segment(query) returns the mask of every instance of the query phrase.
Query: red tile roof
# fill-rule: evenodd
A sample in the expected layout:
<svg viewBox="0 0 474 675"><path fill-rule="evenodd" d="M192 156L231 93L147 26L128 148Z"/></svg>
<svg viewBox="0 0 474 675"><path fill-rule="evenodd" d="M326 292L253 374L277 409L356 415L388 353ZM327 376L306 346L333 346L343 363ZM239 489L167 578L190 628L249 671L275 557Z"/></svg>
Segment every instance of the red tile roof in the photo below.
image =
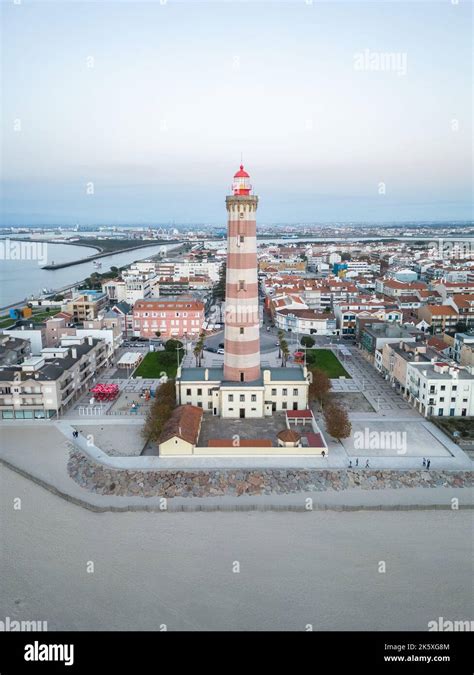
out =
<svg viewBox="0 0 474 675"><path fill-rule="evenodd" d="M323 439L321 434L319 433L308 433L303 435L307 436L306 437L308 442L309 447L316 447L325 448L326 446Z"/></svg>
<svg viewBox="0 0 474 675"><path fill-rule="evenodd" d="M202 408L187 404L174 409L170 417L165 424L163 428L158 443L163 443L175 436L193 445L197 444L203 413Z"/></svg>
<svg viewBox="0 0 474 675"><path fill-rule="evenodd" d="M284 442L298 442L302 435L294 430L288 429L284 429L277 434L277 437Z"/></svg>
<svg viewBox="0 0 474 675"><path fill-rule="evenodd" d="M236 446L234 440L230 439L209 439L208 443L208 447L272 447L272 442L268 439L241 439Z"/></svg>

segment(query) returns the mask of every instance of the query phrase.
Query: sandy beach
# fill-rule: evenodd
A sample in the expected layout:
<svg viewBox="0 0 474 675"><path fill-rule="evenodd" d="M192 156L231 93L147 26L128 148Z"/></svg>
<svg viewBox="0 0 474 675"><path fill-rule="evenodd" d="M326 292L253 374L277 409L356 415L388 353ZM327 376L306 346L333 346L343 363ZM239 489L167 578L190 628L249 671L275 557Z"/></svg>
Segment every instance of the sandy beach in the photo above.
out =
<svg viewBox="0 0 474 675"><path fill-rule="evenodd" d="M145 513L112 513L96 514L66 502L7 469L1 468L2 551L0 561L2 618L47 620L49 630L159 630L163 624L170 630L305 630L310 623L314 630L427 630L428 621L439 618L470 619L473 597L468 593L472 576L472 511L339 512ZM14 498L21 498L21 510L13 510ZM86 573L89 562L94 562L94 573ZM381 561L385 561L386 573L378 572Z"/></svg>

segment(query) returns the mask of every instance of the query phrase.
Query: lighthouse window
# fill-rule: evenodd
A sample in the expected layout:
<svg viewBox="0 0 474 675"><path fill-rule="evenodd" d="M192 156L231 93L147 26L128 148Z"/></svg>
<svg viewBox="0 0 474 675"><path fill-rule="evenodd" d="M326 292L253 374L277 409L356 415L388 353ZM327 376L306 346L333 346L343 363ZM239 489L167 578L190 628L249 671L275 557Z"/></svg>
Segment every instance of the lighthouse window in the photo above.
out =
<svg viewBox="0 0 474 675"><path fill-rule="evenodd" d="M244 334L244 327L240 327L240 334Z"/></svg>
<svg viewBox="0 0 474 675"><path fill-rule="evenodd" d="M245 290L245 281L243 280L239 280L239 290Z"/></svg>
<svg viewBox="0 0 474 675"><path fill-rule="evenodd" d="M244 235L240 235L239 237L240 243L244 243L244 239L245 239Z"/></svg>

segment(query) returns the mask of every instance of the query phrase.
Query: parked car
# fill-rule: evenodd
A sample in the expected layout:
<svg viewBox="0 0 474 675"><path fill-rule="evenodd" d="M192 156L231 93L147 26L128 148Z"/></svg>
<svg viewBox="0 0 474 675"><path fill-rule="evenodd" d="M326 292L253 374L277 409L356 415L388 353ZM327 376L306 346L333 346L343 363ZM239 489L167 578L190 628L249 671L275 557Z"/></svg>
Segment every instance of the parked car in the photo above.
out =
<svg viewBox="0 0 474 675"><path fill-rule="evenodd" d="M218 352L217 348L215 348L211 346L206 346L205 345L204 350L209 352L216 353Z"/></svg>
<svg viewBox="0 0 474 675"><path fill-rule="evenodd" d="M225 355L224 354L225 352L223 348L219 348L218 350L217 348L217 354Z"/></svg>

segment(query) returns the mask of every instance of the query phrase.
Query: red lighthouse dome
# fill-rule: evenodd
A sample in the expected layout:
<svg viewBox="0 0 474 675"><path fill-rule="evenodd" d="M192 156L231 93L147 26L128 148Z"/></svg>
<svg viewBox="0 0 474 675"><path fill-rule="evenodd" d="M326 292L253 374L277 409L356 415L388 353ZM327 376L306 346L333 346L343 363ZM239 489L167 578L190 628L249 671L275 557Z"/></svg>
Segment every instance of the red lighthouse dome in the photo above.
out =
<svg viewBox="0 0 474 675"><path fill-rule="evenodd" d="M244 170L244 166L241 164L239 169L234 175L234 181L232 186L232 190L234 195L249 195L252 186L250 184L249 178L249 174Z"/></svg>

